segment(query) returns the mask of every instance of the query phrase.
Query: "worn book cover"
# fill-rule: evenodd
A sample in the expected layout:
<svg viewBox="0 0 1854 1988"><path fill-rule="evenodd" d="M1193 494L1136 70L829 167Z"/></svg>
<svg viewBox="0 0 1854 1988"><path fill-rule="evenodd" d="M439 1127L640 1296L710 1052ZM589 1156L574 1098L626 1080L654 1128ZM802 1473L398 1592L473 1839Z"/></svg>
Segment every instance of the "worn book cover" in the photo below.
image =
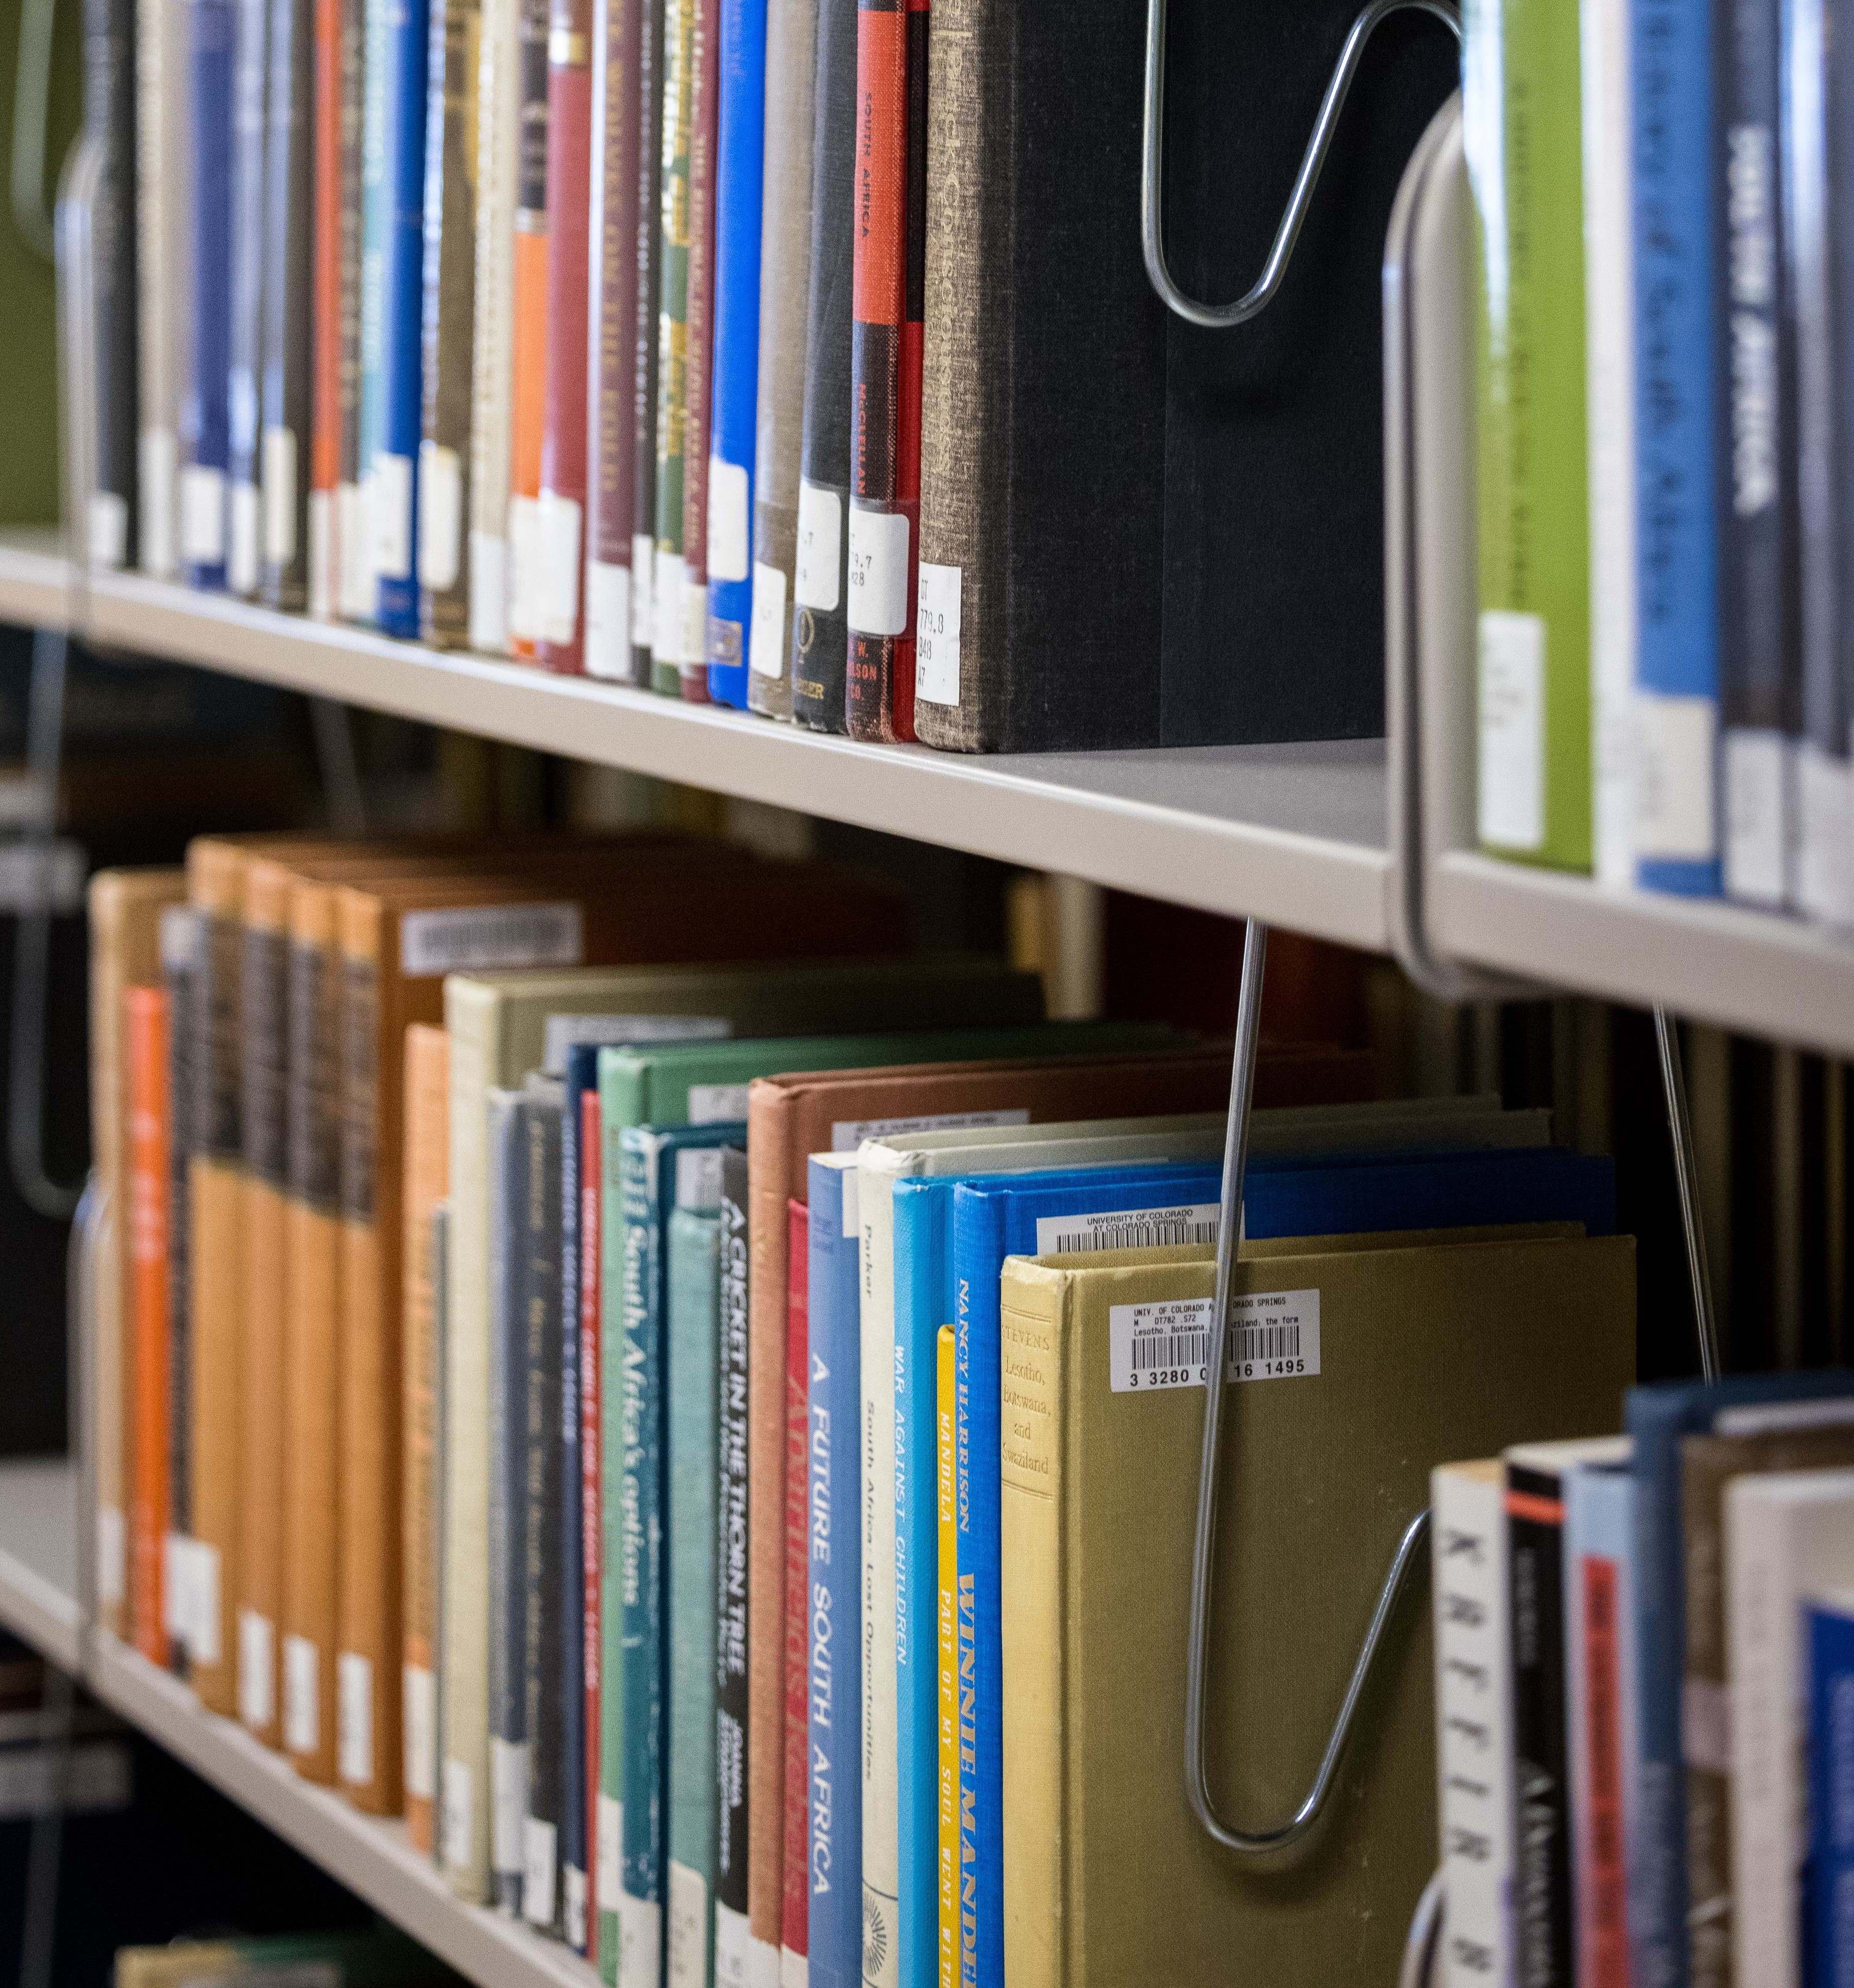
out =
<svg viewBox="0 0 1854 1988"><path fill-rule="evenodd" d="M1013 1576L1002 1591L1004 1967L1013 1983L1375 1978L1394 1971L1409 1914L1433 1861L1432 1676L1426 1625L1409 1601L1406 1635L1393 1638L1325 1827L1277 1868L1239 1868L1200 1831L1178 1790L1202 1359L1215 1266L1203 1250L1013 1260L1003 1274L1002 1325L1011 1398L1002 1435L1001 1552ZM1287 1815L1304 1792L1398 1537L1425 1501L1428 1468L1456 1449L1495 1449L1509 1436L1588 1430L1612 1420L1634 1362L1633 1245L1628 1239L1480 1241L1274 1245L1239 1269L1229 1372L1239 1378L1240 1438L1223 1446L1220 1507L1260 1521L1220 1527L1215 1554L1207 1753L1219 1810L1261 1828ZM1163 1676L1139 1719L1088 1716L1102 1697ZM958 1570L960 1661L978 1625L963 1553ZM1565 1357L1568 1317L1578 1319L1576 1358Z"/></svg>

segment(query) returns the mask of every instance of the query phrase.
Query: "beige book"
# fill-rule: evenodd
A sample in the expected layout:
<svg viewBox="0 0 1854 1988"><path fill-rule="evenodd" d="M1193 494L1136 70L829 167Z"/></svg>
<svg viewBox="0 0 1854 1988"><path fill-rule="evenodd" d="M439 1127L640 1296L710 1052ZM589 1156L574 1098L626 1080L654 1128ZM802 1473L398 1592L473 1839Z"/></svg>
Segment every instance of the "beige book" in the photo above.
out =
<svg viewBox="0 0 1854 1988"><path fill-rule="evenodd" d="M1187 1618L1203 1395L1161 1342L1206 1329L1216 1270L1207 1249L1008 1260L1003 1275L1000 1536L1005 1974L1014 1988L1122 1988L1128 1981L1311 1984L1393 1979L1409 1916L1433 1866L1435 1791L1429 1622L1416 1596L1404 1597L1325 1819L1296 1851L1237 1862L1196 1823L1181 1791ZM1561 1233L1387 1237L1247 1252L1237 1273L1237 1328L1220 1466L1207 1731L1209 1785L1218 1812L1243 1828L1274 1827L1295 1810L1311 1778L1398 1537L1426 1500L1428 1471L1446 1458L1615 1425L1634 1364L1633 1240L1567 1237Z"/></svg>
<svg viewBox="0 0 1854 1988"><path fill-rule="evenodd" d="M89 887L91 1150L102 1195L96 1222L90 1331L92 1394L88 1415L96 1498L95 1560L98 1608L105 1628L127 1638L127 1490L134 1438L128 1331L127 1070L123 1040L123 991L130 986L161 985L159 931L161 911L184 898L184 874L178 869L105 870L92 877Z"/></svg>

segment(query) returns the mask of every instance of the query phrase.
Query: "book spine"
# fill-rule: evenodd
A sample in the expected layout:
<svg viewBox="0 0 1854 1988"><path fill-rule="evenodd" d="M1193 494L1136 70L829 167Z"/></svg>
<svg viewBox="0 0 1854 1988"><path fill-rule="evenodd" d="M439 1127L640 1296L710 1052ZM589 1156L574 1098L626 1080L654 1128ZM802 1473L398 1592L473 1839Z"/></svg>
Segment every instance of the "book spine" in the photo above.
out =
<svg viewBox="0 0 1854 1988"><path fill-rule="evenodd" d="M232 79L232 254L228 276L231 299L228 390L228 496L227 588L247 597L257 591L259 571L259 401L264 298L266 100L268 59L269 0L235 0Z"/></svg>
<svg viewBox="0 0 1854 1988"><path fill-rule="evenodd" d="M239 1702L241 1721L268 1745L280 1744L277 1631L283 1567L283 1476L286 1434L283 1361L288 1295L286 1224L289 1186L286 1081L289 945L279 925L250 921L242 935L241 1112L243 1161L244 1284L240 1354L243 1382L238 1602Z"/></svg>
<svg viewBox="0 0 1854 1988"><path fill-rule="evenodd" d="M304 1778L327 1784L335 1780L337 1726L333 1688L339 1540L338 1350L340 1165L340 974L330 919L317 912L327 894L301 890L293 893L289 974L287 1126L289 1197L286 1212L286 1427L282 1663L283 1749Z"/></svg>
<svg viewBox="0 0 1854 1988"><path fill-rule="evenodd" d="M394 0L389 29L381 276L381 410L380 448L375 465L374 522L377 583L376 618L383 631L411 640L421 631L417 530L419 506L417 485L424 409L422 312L425 201L431 0Z"/></svg>
<svg viewBox="0 0 1854 1988"><path fill-rule="evenodd" d="M807 289L804 396L793 578L790 674L792 715L807 729L841 733L846 729L847 532L851 458L851 295L854 272L854 201L857 106L857 0L818 0L816 22L811 231Z"/></svg>
<svg viewBox="0 0 1854 1988"><path fill-rule="evenodd" d="M134 1646L152 1662L165 1666L170 1656L161 1577L168 1520L169 1328L171 1110L169 1027L172 1003L165 988L130 987L124 991L123 1033L127 1065L127 1205L123 1212L128 1242L132 1445L129 1568L129 1623Z"/></svg>
<svg viewBox="0 0 1854 1988"><path fill-rule="evenodd" d="M268 100L266 115L265 252L259 405L259 576L262 599L271 607L299 612L308 604L308 478L312 428L313 278L316 237L313 211L314 61L313 0L271 0Z"/></svg>
<svg viewBox="0 0 1854 1988"><path fill-rule="evenodd" d="M372 614L374 600L372 523L369 506L370 462L362 423L366 282L365 174L371 62L367 0L340 0L339 119L337 343L339 462L332 542L333 613L343 619L363 620Z"/></svg>
<svg viewBox="0 0 1854 1988"><path fill-rule="evenodd" d="M362 98L357 183L359 189L358 341L357 360L355 543L343 543L345 616L357 622L370 624L377 620L383 546L391 533L382 521L397 516L391 489L381 492L380 458L386 447L387 264L394 221L389 150L391 123L395 107L391 93L394 8L391 0L362 0Z"/></svg>
<svg viewBox="0 0 1854 1988"><path fill-rule="evenodd" d="M542 446L540 516L542 577L540 660L551 671L583 673L584 522L587 500L589 205L591 193L591 0L554 0L550 12L547 170L550 215L547 271L547 345Z"/></svg>
<svg viewBox="0 0 1854 1988"><path fill-rule="evenodd" d="M1686 1794L1686 1854L1689 1895L1688 1963L1692 1988L1731 1988L1734 1909L1730 1861L1732 1821L1729 1740L1731 1682L1727 1664L1723 1498L1718 1475L1706 1465L1696 1466L1683 1459L1681 1496L1682 1582L1685 1614L1682 1680L1682 1743Z"/></svg>
<svg viewBox="0 0 1854 1988"><path fill-rule="evenodd" d="M342 127L345 77L343 42L345 0L309 0L313 8L314 74L313 87L310 366L312 377L309 438L308 607L313 617L331 620L337 612L340 558L338 535L342 512L343 359L343 244L347 223Z"/></svg>
<svg viewBox="0 0 1854 1988"><path fill-rule="evenodd" d="M716 1464L718 1230L714 1172L690 1195L679 1178L668 1242L669 1339L673 1351L668 1375L668 1499L675 1529L669 1580L670 1746L666 1978L678 1988L709 1988L713 1981L712 1896L716 1834L715 1565ZM699 1152L692 1156L705 1164L719 1156Z"/></svg>
<svg viewBox="0 0 1854 1988"><path fill-rule="evenodd" d="M1567 869L1588 870L1592 860L1588 545L1579 52L1577 11L1524 0L1480 0L1464 16L1464 132L1480 252L1475 262L1479 509L1477 828L1482 846L1500 855Z"/></svg>
<svg viewBox="0 0 1854 1988"><path fill-rule="evenodd" d="M196 1140L199 921L190 908L178 907L164 915L161 938L163 981L170 999L170 1097L173 1120L171 1170L167 1476L168 1528L162 1555L162 1598L171 1667L183 1675L189 1667L185 1623L179 1616L181 1594L176 1573L188 1542L191 1512L191 1161Z"/></svg>
<svg viewBox="0 0 1854 1988"><path fill-rule="evenodd" d="M1572 1817L1578 1979L1595 1985L1627 1982L1629 1973L1624 1789L1626 1772L1622 1706L1626 1688L1621 1623L1622 1572L1612 1554L1587 1551L1574 1554L1569 1562L1572 1675L1571 1746L1574 1810Z"/></svg>
<svg viewBox="0 0 1854 1988"><path fill-rule="evenodd" d="M1836 133L1846 118L1846 63L1834 46L1825 0L1793 0L1785 10L1787 91L1785 220L1793 279L1796 344L1802 731L1797 763L1797 904L1812 917L1842 925L1854 920L1854 871L1847 860L1848 838L1854 831L1854 782L1849 774L1849 733L1851 698L1842 664L1847 611L1842 597L1846 531L1839 442L1846 377L1840 269L1843 231L1835 218Z"/></svg>
<svg viewBox="0 0 1854 1988"><path fill-rule="evenodd" d="M631 638L634 681L653 685L657 590L655 571L658 468L658 449L661 356L662 243L665 90L668 54L668 0L639 0L636 73L638 167L635 232L636 283L632 336L634 497L632 536Z"/></svg>
<svg viewBox="0 0 1854 1988"><path fill-rule="evenodd" d="M624 1487L625 1349L623 1323L624 1280L621 1123L600 1094L601 1190L600 1227L601 1381L601 1632L597 1890L599 1903L598 1942L601 1974L608 1983L617 1983L621 1942L624 1778L624 1531L620 1506Z"/></svg>
<svg viewBox="0 0 1854 1988"><path fill-rule="evenodd" d="M1066 1455L1078 1379L1074 1344L1044 1298L1052 1286L1030 1290L1007 1280L999 1334L1010 1348L1013 1408L1011 1433L999 1449L998 1548L1012 1570L996 1618L1004 1675L1009 1680L1012 1716L1002 1736L1003 1783L1011 1827L1003 1833L1004 1882L1010 1909L1000 1929L997 1972L985 1973L982 1888L974 1927L969 1865L963 1869L961 1958L968 1980L1010 1980L1013 1988L1051 1988L1070 1976L1074 1905L1069 1893L1077 1792L1064 1773L1071 1719L1086 1716L1068 1701L1065 1652L1073 1647L1069 1582L1081 1574L1064 1549ZM983 1625L985 1602L967 1579L963 1537L958 1539L958 1627L962 1727L973 1625ZM955 1388L963 1388L955 1351Z"/></svg>
<svg viewBox="0 0 1854 1988"><path fill-rule="evenodd" d="M719 1345L716 1378L718 1450L716 1469L716 1763L715 1942L717 1980L730 1984L753 1981L749 1898L749 1821L753 1790L749 1773L749 1361L748 1179L746 1156L724 1151L719 1224Z"/></svg>
<svg viewBox="0 0 1854 1988"><path fill-rule="evenodd" d="M817 0L770 0L767 9L756 434L753 475L752 610L747 644L746 700L749 708L776 718L790 718L791 587L796 546L797 487L803 424L807 279L810 242Z"/></svg>
<svg viewBox="0 0 1854 1988"><path fill-rule="evenodd" d="M418 546L421 634L428 643L447 648L463 646L469 629L469 584L465 550L471 478L470 421L475 299L475 122L482 32L481 0L433 0L430 12L422 282L423 406L418 478Z"/></svg>
<svg viewBox="0 0 1854 1988"><path fill-rule="evenodd" d="M1508 1689L1507 1543L1502 1484L1498 1474L1444 1466L1432 1473L1432 1540L1439 1825L1449 1909L1443 1959L1446 1988L1477 1981L1507 1982L1512 1978L1509 1913L1513 1878L1512 1729Z"/></svg>
<svg viewBox="0 0 1854 1988"><path fill-rule="evenodd" d="M807 1300L809 1452L808 1755L809 1778L807 1972L813 1988L858 1988L862 1976L861 1860L861 1357L858 1235L844 1233L842 1171L813 1163L810 1170Z"/></svg>
<svg viewBox="0 0 1854 1988"><path fill-rule="evenodd" d="M847 600L847 725L851 736L878 742L912 739L913 569L919 493L920 282L925 189L916 216L909 183L910 156L918 144L925 166L926 8L896 0L858 0L856 222L853 258L852 405L857 443L853 459Z"/></svg>
<svg viewBox="0 0 1854 1988"><path fill-rule="evenodd" d="M864 1662L862 1681L863 1743L861 1760L862 1898L868 1988L895 1988L898 1979L896 1677L895 1368L895 1350L894 1212L891 1177L859 1170L858 1203L861 1226L861 1460L863 1473L861 1602Z"/></svg>
<svg viewBox="0 0 1854 1988"><path fill-rule="evenodd" d="M539 505L548 333L549 0L519 0L519 152L513 215L512 360L508 520L510 652L519 658L535 659L542 631L543 555Z"/></svg>
<svg viewBox="0 0 1854 1988"><path fill-rule="evenodd" d="M401 1807L400 1708L403 1699L398 1560L400 1465L398 1441L404 1390L397 1289L387 1271L388 1253L380 1223L382 1099L381 920L372 902L357 895L343 898L340 998L340 1234L338 1472L340 1540L336 1611L337 1778L354 1805L370 1813L397 1814Z"/></svg>
<svg viewBox="0 0 1854 1988"><path fill-rule="evenodd" d="M523 1685L530 1766L523 1831L523 1915L529 1924L550 1933L560 1930L560 1832L563 1736L560 1690L562 1628L561 1552L563 1319L560 1307L561 1112L557 1105L529 1097L523 1105L523 1168L519 1246L526 1255L521 1335L525 1351L521 1443L524 1496L522 1501Z"/></svg>
<svg viewBox="0 0 1854 1988"><path fill-rule="evenodd" d="M954 1328L943 1324L936 1334L935 1379L936 1486L936 1905L935 1988L957 1988L961 1971L959 1848L958 1588L956 1470L956 1352Z"/></svg>
<svg viewBox="0 0 1854 1988"><path fill-rule="evenodd" d="M1777 909L1793 899L1795 752L1800 728L1796 542L1795 325L1784 245L1781 0L1734 0L1719 17L1724 30L1719 52L1720 116L1712 137L1716 208L1723 218L1714 303L1725 331L1717 371L1720 579L1720 696L1723 883L1728 895Z"/></svg>
<svg viewBox="0 0 1854 1988"><path fill-rule="evenodd" d="M95 456L86 529L87 553L93 566L116 569L135 562L138 424L136 344L137 303L135 197L135 0L85 0L83 48L85 126L100 146L101 158L91 218L96 343Z"/></svg>
<svg viewBox="0 0 1854 1988"><path fill-rule="evenodd" d="M767 0L722 0L719 27L719 102L715 194L713 408L707 479L707 687L712 700L743 709L746 705L747 647L752 607L753 489L762 289L762 228L766 96Z"/></svg>
<svg viewBox="0 0 1854 1988"><path fill-rule="evenodd" d="M191 382L184 412L184 462L179 490L181 562L191 585L207 589L222 589L226 581L227 480L229 454L228 388L231 359L232 300L228 282L232 234L232 168L235 29L232 0L191 0L193 332Z"/></svg>
<svg viewBox="0 0 1854 1988"><path fill-rule="evenodd" d="M1841 1606L1812 1601L1805 1604L1810 1856L1804 1900L1807 1919L1807 1980L1828 1983L1844 1980L1854 1961L1854 1933L1845 1905L1854 1863L1849 1845L1854 1845L1854 1792L1844 1766L1854 1747L1854 1618Z"/></svg>
<svg viewBox="0 0 1854 1988"><path fill-rule="evenodd" d="M524 1831L529 1767L526 1696L522 1688L526 1598L519 1525L525 1507L526 1448L516 1417L526 1392L524 1207L522 1200L525 1164L519 1094L495 1090L488 1103L489 1260L488 1448L488 1709L490 1829L489 1861L494 1903L512 1916L522 1912Z"/></svg>
<svg viewBox="0 0 1854 1988"><path fill-rule="evenodd" d="M521 0L487 0L482 8L476 120L478 139L469 505L469 647L486 653L505 653L509 641L510 583L509 548L515 281L515 221L520 158Z"/></svg>
<svg viewBox="0 0 1854 1988"><path fill-rule="evenodd" d="M659 297L655 462L656 465L655 527L651 687L663 695L678 695L687 628L687 575L684 539L688 313L690 281L692 95L694 43L699 0L661 0L663 21L661 100L661 234L657 252Z"/></svg>
<svg viewBox="0 0 1854 1988"><path fill-rule="evenodd" d="M191 294L188 147L191 142L185 9L178 0L137 0L134 66L135 93L135 198L139 431L137 455L137 546L140 570L157 578L171 578L178 566L177 485L181 402L188 370L187 299Z"/></svg>
<svg viewBox="0 0 1854 1988"><path fill-rule="evenodd" d="M577 1952L587 1951L585 1736L584 1469L582 1453L583 1393L587 1384L583 1318L582 1176L588 1158L582 1151L583 1114L580 1095L570 1082L566 1087L560 1131L557 1273L560 1328L559 1418L561 1452L557 1494L559 1509L560 1662L558 1689L561 1729L559 1838L562 1937Z"/></svg>
<svg viewBox="0 0 1854 1988"><path fill-rule="evenodd" d="M688 193L688 255L685 299L682 457L682 539L685 563L684 624L676 693L686 701L707 702L706 651L708 475L711 429L716 242L717 147L719 104L721 0L694 0L690 56Z"/></svg>
<svg viewBox="0 0 1854 1988"><path fill-rule="evenodd" d="M1004 733L1009 669L1009 569L1012 532L1005 462L1014 399L1009 231L997 223L1014 206L1017 98L1010 79L1016 59L1013 10L993 0L939 0L929 47L927 157L933 189L925 228L922 437L922 486L917 595L916 729L922 742L946 750L991 750Z"/></svg>
<svg viewBox="0 0 1854 1988"><path fill-rule="evenodd" d="M1511 1465L1507 1469L1505 1495L1509 1563L1509 1652L1514 1757L1515 1841L1514 1930L1516 1963L1522 1979L1553 1982L1574 1980L1566 1755L1562 1490L1558 1474Z"/></svg>
<svg viewBox="0 0 1854 1988"><path fill-rule="evenodd" d="M580 1519L582 1714L580 1795L581 1807L581 1879L585 1888L584 1951L594 1963L602 1965L601 1914L610 1909L599 1888L601 1834L599 1810L603 1638L602 1528L602 1345L601 1113L597 1090L588 1086L580 1097L578 1192Z"/></svg>
<svg viewBox="0 0 1854 1988"><path fill-rule="evenodd" d="M1636 353L1637 374L1639 641L1637 662L1636 881L1645 888L1716 895L1720 888L1716 800L1720 604L1716 424L1720 358L1715 323L1714 172L1715 8L1636 0L1632 20L1634 87L1639 117L1635 154Z"/></svg>
<svg viewBox="0 0 1854 1988"><path fill-rule="evenodd" d="M790 1980L805 1971L808 1948L810 1763L808 1756L810 1517L807 1459L809 1413L809 1212L806 1203L795 1198L787 1202L788 1239L787 1297L785 1510L783 1849L780 1941L782 1980Z"/></svg>
<svg viewBox="0 0 1854 1988"><path fill-rule="evenodd" d="M663 1871L666 1797L663 1735L666 1674L662 1604L662 1341L655 1187L655 1140L640 1128L621 1140L623 1284L622 1468L619 1511L624 1662L624 1830L619 1970L620 1988L658 1988L663 1956Z"/></svg>

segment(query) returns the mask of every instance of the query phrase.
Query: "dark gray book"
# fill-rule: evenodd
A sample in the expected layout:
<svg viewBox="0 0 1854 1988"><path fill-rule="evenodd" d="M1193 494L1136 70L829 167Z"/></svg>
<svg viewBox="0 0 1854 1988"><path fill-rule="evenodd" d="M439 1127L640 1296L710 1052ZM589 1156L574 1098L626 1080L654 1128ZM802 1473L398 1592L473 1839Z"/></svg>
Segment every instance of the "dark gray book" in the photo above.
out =
<svg viewBox="0 0 1854 1988"><path fill-rule="evenodd" d="M746 1919L748 1911L748 1568L746 1552L748 1395L749 1184L747 1155L741 1147L722 1149L719 1217L719 1338L717 1364L717 1476L715 1506L716 1763L716 1854L713 1868L716 1905Z"/></svg>
<svg viewBox="0 0 1854 1988"><path fill-rule="evenodd" d="M261 401L259 581L262 599L270 606L299 611L307 605L308 494L312 399L312 342L313 0L270 0L269 78L264 136L266 161Z"/></svg>
<svg viewBox="0 0 1854 1988"><path fill-rule="evenodd" d="M138 445L137 320L134 0L86 0L83 9L84 127L102 150L91 226L95 293L96 384L94 478L87 527L89 556L96 566L113 568L134 563L137 556L137 466Z"/></svg>
<svg viewBox="0 0 1854 1988"><path fill-rule="evenodd" d="M228 399L228 424L227 587L234 593L254 595L259 589L260 521L259 442L264 320L267 152L266 126L270 0L236 0L232 63L232 104L230 367Z"/></svg>
<svg viewBox="0 0 1854 1988"><path fill-rule="evenodd" d="M563 1323L560 1279L563 1086L557 1078L536 1075L526 1080L521 1110L519 1314L525 1379L521 1445L524 1459L522 1513L523 1689L529 1764L523 1831L523 1915L531 1925L557 1934L562 1925L560 1852L563 1739L561 1699L561 1485L563 1458Z"/></svg>
<svg viewBox="0 0 1854 1988"><path fill-rule="evenodd" d="M857 60L857 0L819 0L816 25L813 125L812 225L806 326L804 405L794 562L790 661L792 715L807 729L842 733L846 727L847 533L852 441L851 361Z"/></svg>
<svg viewBox="0 0 1854 1988"><path fill-rule="evenodd" d="M526 1164L522 1092L497 1088L488 1092L489 1511L488 1534L489 1692L492 1897L499 1909L519 1915L523 1906L523 1838L528 1804L529 1753L524 1678L526 1588L523 1541L526 1452L521 1420L526 1402L527 1367L521 1300L526 1257Z"/></svg>

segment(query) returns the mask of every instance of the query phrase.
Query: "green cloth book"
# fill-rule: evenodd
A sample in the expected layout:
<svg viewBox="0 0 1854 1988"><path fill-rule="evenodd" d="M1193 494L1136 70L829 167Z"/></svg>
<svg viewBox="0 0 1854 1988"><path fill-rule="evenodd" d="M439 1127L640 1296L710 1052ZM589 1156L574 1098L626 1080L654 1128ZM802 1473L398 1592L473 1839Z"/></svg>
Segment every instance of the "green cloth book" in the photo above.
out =
<svg viewBox="0 0 1854 1988"><path fill-rule="evenodd" d="M1593 857L1589 522L1586 411L1585 253L1578 7L1561 0L1467 0L1463 9L1463 131L1471 193L1478 505L1477 830L1482 847L1501 856L1565 870L1588 871Z"/></svg>

